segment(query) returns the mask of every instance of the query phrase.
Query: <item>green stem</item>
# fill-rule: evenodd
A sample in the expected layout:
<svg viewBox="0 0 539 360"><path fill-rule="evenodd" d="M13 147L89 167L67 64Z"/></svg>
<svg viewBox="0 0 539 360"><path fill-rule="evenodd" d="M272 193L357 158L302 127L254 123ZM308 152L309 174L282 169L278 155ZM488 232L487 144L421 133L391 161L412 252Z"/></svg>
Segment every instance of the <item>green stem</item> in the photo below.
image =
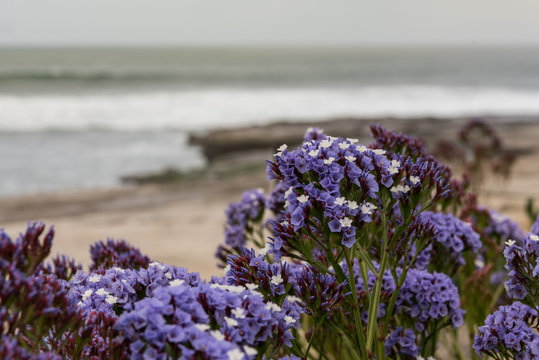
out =
<svg viewBox="0 0 539 360"><path fill-rule="evenodd" d="M365 336L362 324L361 323L361 317L359 311L359 302L358 300L355 282L355 277L353 271L353 249L351 253L347 248L345 254L346 261L349 274L349 281L352 295L354 303L353 312L356 330L358 345L362 358L366 360L367 356L365 342Z"/></svg>
<svg viewBox="0 0 539 360"><path fill-rule="evenodd" d="M387 216L384 209L382 209L381 214L383 230L383 235L381 251L382 255L381 261L379 266L378 277L374 289L371 293L369 304L367 338L367 352L371 352L375 333L377 328L377 321L378 309L380 301L381 287L382 287L383 277L387 264L388 259L387 255L388 231Z"/></svg>
<svg viewBox="0 0 539 360"><path fill-rule="evenodd" d="M316 323L313 329L313 331L310 339L306 350L305 352L304 359L305 359L308 357L310 357L309 354L310 349L312 345L313 341L315 337L316 331L318 327L322 322L325 319L326 315L322 317L316 322Z"/></svg>
<svg viewBox="0 0 539 360"><path fill-rule="evenodd" d="M453 342L454 355L455 355L457 360L463 360L465 359L463 354L460 348L460 344L459 343L457 329L452 329L451 331Z"/></svg>
<svg viewBox="0 0 539 360"><path fill-rule="evenodd" d="M386 312L385 322L382 330L382 334L386 334L385 333L389 324L390 317L391 317L394 309L397 297L401 287L402 287L406 278L407 274L407 268L404 268L400 278L398 280L396 288L391 297L390 302L388 308Z"/></svg>

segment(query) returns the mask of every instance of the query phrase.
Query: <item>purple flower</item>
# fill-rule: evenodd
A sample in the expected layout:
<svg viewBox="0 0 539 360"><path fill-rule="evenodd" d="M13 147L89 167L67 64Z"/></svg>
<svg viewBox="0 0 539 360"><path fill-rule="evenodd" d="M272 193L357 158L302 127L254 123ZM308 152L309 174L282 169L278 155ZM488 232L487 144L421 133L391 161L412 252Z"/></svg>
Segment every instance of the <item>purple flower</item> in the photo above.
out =
<svg viewBox="0 0 539 360"><path fill-rule="evenodd" d="M514 302L513 304L499 307L495 312L487 316L484 326L479 327L479 333L475 335L473 347L477 354L483 353L495 357L499 354L512 358L521 359L535 359L539 358L539 336L528 324L528 322L538 321L538 312L534 309L519 302Z"/></svg>
<svg viewBox="0 0 539 360"><path fill-rule="evenodd" d="M403 355L412 357L416 358L419 352L419 348L416 344L416 338L415 334L412 329L407 329L403 330L402 326L398 326L386 339L384 343L385 348L386 356L391 356L393 357L397 354L399 354L401 358Z"/></svg>
<svg viewBox="0 0 539 360"><path fill-rule="evenodd" d="M241 201L237 203L231 203L225 213L227 218L225 232L225 243L231 247L236 247L245 245L246 241L246 235L252 231L252 222L261 219L265 208L266 199L262 191L257 189L243 193Z"/></svg>
<svg viewBox="0 0 539 360"><path fill-rule="evenodd" d="M430 273L426 271L411 269L408 273L401 290L398 295L396 303L396 309L400 310L414 321L416 329L421 332L428 320L440 320L448 316L453 329L462 325L464 312L460 306L460 300L458 290L451 280L447 275L440 273Z"/></svg>
<svg viewBox="0 0 539 360"><path fill-rule="evenodd" d="M108 239L106 242L100 241L93 244L90 248L91 258L93 263L90 267L91 271L107 269L113 267L137 269L147 267L151 261L150 258L142 254L139 249L133 247L124 240L116 241L112 239Z"/></svg>
<svg viewBox="0 0 539 360"><path fill-rule="evenodd" d="M506 260L505 268L509 271L509 277L505 284L505 288L508 294L511 298L520 300L528 298L533 302L536 301L539 287L539 235L532 233L522 239L520 246L515 242L510 240L506 242L503 254Z"/></svg>
<svg viewBox="0 0 539 360"><path fill-rule="evenodd" d="M484 230L488 235L492 237L496 236L500 239L502 243L510 239L519 241L523 239L526 235L522 229L520 228L519 224L512 220L508 217L501 214L493 210L487 210L490 218L490 222Z"/></svg>
<svg viewBox="0 0 539 360"><path fill-rule="evenodd" d="M474 231L471 225L457 218L451 214L448 214L426 211L419 215L420 222L431 225L434 231L434 244L428 247L424 252L435 255L434 261L441 270L440 263L445 263L453 269L455 261L459 265L464 265L465 261L463 255L465 251L469 250L475 254L477 254L482 246L479 234Z"/></svg>
<svg viewBox="0 0 539 360"><path fill-rule="evenodd" d="M256 348L264 346L271 338L277 348L283 345L290 346L292 337L289 328L299 326L297 314L291 312L290 305L285 301L281 306L271 303L266 303L261 295L242 286L200 283L196 286L190 286L184 283L173 286L160 287L155 290L152 297L143 299L135 303L133 308L120 316L115 326L120 335L119 339L134 355L141 353L157 357L172 353L187 353L209 359L253 359L258 352Z"/></svg>

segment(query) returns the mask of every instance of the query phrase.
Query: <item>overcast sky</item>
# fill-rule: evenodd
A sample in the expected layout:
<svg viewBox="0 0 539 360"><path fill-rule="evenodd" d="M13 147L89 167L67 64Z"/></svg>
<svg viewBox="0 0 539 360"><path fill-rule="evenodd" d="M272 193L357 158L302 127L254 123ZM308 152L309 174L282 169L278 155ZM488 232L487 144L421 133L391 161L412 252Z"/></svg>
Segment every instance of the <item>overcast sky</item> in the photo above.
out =
<svg viewBox="0 0 539 360"><path fill-rule="evenodd" d="M51 0L0 0L0 45L9 46L42 45L260 45L345 45L454 44L467 45L490 44L539 45L539 0L285 0Z"/></svg>

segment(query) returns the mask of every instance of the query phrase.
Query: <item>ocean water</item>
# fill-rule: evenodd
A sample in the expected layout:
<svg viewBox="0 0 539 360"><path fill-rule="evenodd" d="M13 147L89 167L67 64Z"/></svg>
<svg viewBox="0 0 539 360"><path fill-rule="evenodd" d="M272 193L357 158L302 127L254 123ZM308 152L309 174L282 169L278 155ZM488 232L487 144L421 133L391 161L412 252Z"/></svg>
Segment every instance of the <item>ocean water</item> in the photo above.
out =
<svg viewBox="0 0 539 360"><path fill-rule="evenodd" d="M327 49L241 49L225 48L205 49L189 48L167 49L0 49L0 196L93 187L117 186L120 176L174 167L184 171L205 165L200 150L187 145L188 134L217 128L266 123L283 120L308 122L335 116L353 116L372 117L391 115L397 117L426 116L539 115L539 48Z"/></svg>

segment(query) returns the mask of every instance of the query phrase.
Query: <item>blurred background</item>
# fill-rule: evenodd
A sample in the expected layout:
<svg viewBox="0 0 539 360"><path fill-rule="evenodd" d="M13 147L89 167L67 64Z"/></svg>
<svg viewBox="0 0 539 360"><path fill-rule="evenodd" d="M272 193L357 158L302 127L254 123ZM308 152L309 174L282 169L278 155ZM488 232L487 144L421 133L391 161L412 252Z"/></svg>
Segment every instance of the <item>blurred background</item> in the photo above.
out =
<svg viewBox="0 0 539 360"><path fill-rule="evenodd" d="M457 132L470 118L481 118L493 125L514 159L529 159L516 162L511 184L505 176L503 192L498 186L493 203L500 209L516 214L537 189L535 146L539 123L539 4L535 1L502 2L457 0L443 3L424 0L372 2L342 1L315 1L185 0L152 2L136 0L49 0L0 0L0 223L14 235L30 220L42 219L57 226L57 250L86 261L88 243L110 236L127 239L155 258L210 274L214 272L212 256L215 245L222 241L223 214L228 202L238 200L242 191L254 187L270 188L265 181L264 161L281 142L297 143L308 126L323 126L330 134L354 136L368 143L368 124L376 122L420 136L434 150L441 140L458 139Z"/></svg>

